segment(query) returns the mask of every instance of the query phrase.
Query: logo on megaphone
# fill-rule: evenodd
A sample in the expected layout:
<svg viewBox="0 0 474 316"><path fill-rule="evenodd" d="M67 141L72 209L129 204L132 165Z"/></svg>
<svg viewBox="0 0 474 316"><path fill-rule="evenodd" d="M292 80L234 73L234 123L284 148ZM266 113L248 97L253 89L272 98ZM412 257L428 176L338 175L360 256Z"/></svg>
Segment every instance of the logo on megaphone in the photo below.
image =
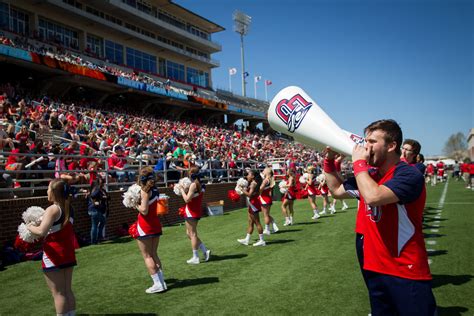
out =
<svg viewBox="0 0 474 316"><path fill-rule="evenodd" d="M343 131L318 105L305 91L298 87L291 86L281 90L274 98L270 104L268 111L268 121L271 127L277 131L290 136L299 142L320 150L324 149L326 146L330 146L333 150L346 155L350 155L354 146L354 142L359 142L362 138L352 133Z"/></svg>
<svg viewBox="0 0 474 316"><path fill-rule="evenodd" d="M300 94L297 94L288 100L289 99L283 99L276 105L275 110L277 115L287 126L289 132L293 133L300 125L313 104L304 99Z"/></svg>

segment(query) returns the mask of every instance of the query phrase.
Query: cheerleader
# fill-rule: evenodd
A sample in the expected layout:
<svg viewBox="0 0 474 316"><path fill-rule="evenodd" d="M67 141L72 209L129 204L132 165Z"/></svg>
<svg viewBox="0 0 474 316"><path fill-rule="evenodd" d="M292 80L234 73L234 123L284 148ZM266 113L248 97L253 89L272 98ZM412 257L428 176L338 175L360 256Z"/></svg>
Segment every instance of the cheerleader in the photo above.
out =
<svg viewBox="0 0 474 316"><path fill-rule="evenodd" d="M179 188L184 201L186 203L183 214L185 219L186 231L188 237L191 241L191 244L193 255L191 259L187 260L187 264L199 264L200 262L198 249L199 249L203 252L205 262L209 261L211 252L205 245L198 236L197 227L199 219L202 217L202 204L204 189L203 185L201 183L199 175L199 169L196 167L192 167L189 171L189 177L192 182L187 193L185 191L183 187Z"/></svg>
<svg viewBox="0 0 474 316"><path fill-rule="evenodd" d="M266 244L263 237L263 230L262 226L260 222L259 213L261 210L261 203L259 197L259 189L262 184L262 179L259 172L255 170L248 170L247 177L246 177L249 184L248 188L243 190L243 194L247 196L248 210L248 226L246 238L242 239L238 239L238 242L244 245L248 245L255 226L256 225L259 236L259 240L252 246L265 246Z"/></svg>
<svg viewBox="0 0 474 316"><path fill-rule="evenodd" d="M261 208L263 212L264 216L265 228L263 233L269 235L271 234L271 229L275 233L279 231L279 229L274 220L272 216L270 216L270 209L272 205L272 192L275 182L273 176L273 172L272 168L268 167L263 170L263 178L264 178L260 187L260 194L259 198L261 203Z"/></svg>
<svg viewBox="0 0 474 316"><path fill-rule="evenodd" d="M325 215L327 214L326 210L328 205L330 205L329 200L328 193L329 195L329 189L326 183L326 178L325 180L324 174L321 174L321 181L320 181L318 189L319 189L323 198L323 210L318 214L321 215ZM331 214L333 214L336 212L332 210L331 209Z"/></svg>
<svg viewBox="0 0 474 316"><path fill-rule="evenodd" d="M339 154L337 154L335 158L335 165L336 171L341 178L342 180L341 173L341 167L342 161L344 158L344 156ZM331 214L337 213L336 212L336 204L338 200L334 198L333 199L330 208ZM348 206L345 201L345 200L342 199L340 200L343 205L341 209L343 211L347 209L349 207Z"/></svg>
<svg viewBox="0 0 474 316"><path fill-rule="evenodd" d="M140 172L138 184L141 188L140 194L141 196L140 203L137 208L138 212L137 229L139 235L137 238L137 243L145 263L145 265L153 281L153 285L145 291L148 294L166 291L167 287L164 278L161 262L157 252L160 237L162 234L162 226L159 218L157 212L159 194L158 190L155 186L155 176L152 167L144 167Z"/></svg>
<svg viewBox="0 0 474 316"><path fill-rule="evenodd" d="M283 197L283 201L281 205L282 212L284 217L285 217L285 221L284 226L288 226L293 224L293 220L294 208L293 210L294 201L296 198L296 186L295 171L292 169L288 169L286 183L287 181L287 191Z"/></svg>
<svg viewBox="0 0 474 316"><path fill-rule="evenodd" d="M313 214L312 219L314 220L319 218L320 217L316 200L317 195L321 192L316 188L316 178L314 174L314 167L310 165L307 169L307 172L309 175L306 181L306 189L308 193L308 200L313 211Z"/></svg>
<svg viewBox="0 0 474 316"><path fill-rule="evenodd" d="M38 227L30 223L27 227L32 233L41 236L45 236L43 244L43 249L42 266L46 281L54 300L56 315L75 315L75 297L72 291L72 280L73 268L76 264L74 241L75 236L70 218L70 196L72 191L69 186L64 180L59 179L55 179L50 182L47 192L48 201L54 203L46 209L41 223Z"/></svg>

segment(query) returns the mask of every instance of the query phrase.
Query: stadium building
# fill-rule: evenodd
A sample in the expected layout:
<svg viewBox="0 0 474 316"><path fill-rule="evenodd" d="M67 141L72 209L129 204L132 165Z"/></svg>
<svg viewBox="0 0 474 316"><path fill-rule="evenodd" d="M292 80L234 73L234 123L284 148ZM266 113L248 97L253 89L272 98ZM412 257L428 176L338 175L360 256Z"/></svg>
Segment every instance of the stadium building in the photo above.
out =
<svg viewBox="0 0 474 316"><path fill-rule="evenodd" d="M0 62L4 71L3 81L14 80L37 93L53 96L66 100L80 99L100 104L124 104L147 113L178 119L200 117L207 123L223 123L225 113L230 124L242 118L252 127L266 120L267 102L239 96L226 91L212 90L212 70L219 66L219 62L212 55L222 50L221 45L212 39L213 34L224 31L223 27L169 0L105 0L101 1L83 0L0 0L0 26L3 37L13 42L0 44Z"/></svg>

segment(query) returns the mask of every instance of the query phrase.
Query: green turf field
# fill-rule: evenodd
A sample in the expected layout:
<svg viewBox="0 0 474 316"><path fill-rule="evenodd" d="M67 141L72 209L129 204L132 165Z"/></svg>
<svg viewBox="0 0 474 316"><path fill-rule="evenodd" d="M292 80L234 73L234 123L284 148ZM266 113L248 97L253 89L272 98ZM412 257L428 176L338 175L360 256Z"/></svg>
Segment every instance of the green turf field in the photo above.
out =
<svg viewBox="0 0 474 316"><path fill-rule="evenodd" d="M155 315L234 314L285 315L291 314L312 315L367 315L370 311L366 290L359 271L354 248L355 201L351 201L349 210L320 218L316 223L310 219L311 215L307 201L296 201L295 226L283 228L279 202L271 210L281 229L280 233L267 237L267 247L241 246L235 239L245 237L246 211L242 209L217 217L204 218L199 225L200 237L213 252L212 261L195 266L188 266L185 261L191 257L190 245L185 235L184 225L165 228L159 249L169 290L161 294L145 294L144 290L152 285L135 241L126 237L96 246L81 248L77 253L78 267L74 270L73 287L76 297L78 314L142 314ZM433 285L440 315L474 315L474 259L473 254L474 192L466 190L462 183L450 180L443 207L438 206L445 184L428 188L425 228L427 247L430 251L431 267L434 278ZM25 262L0 271L0 315L54 315L53 302L41 272L39 262Z"/></svg>

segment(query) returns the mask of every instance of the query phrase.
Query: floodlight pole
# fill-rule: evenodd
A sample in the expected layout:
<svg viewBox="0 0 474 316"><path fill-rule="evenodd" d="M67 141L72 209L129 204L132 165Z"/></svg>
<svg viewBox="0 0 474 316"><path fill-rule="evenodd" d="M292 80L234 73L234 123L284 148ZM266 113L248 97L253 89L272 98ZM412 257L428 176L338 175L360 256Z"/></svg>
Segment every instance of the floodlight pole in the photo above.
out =
<svg viewBox="0 0 474 316"><path fill-rule="evenodd" d="M240 34L241 40L241 55L242 81L242 94L245 98L246 94L246 90L245 75L245 69L244 50L244 37L242 33Z"/></svg>

